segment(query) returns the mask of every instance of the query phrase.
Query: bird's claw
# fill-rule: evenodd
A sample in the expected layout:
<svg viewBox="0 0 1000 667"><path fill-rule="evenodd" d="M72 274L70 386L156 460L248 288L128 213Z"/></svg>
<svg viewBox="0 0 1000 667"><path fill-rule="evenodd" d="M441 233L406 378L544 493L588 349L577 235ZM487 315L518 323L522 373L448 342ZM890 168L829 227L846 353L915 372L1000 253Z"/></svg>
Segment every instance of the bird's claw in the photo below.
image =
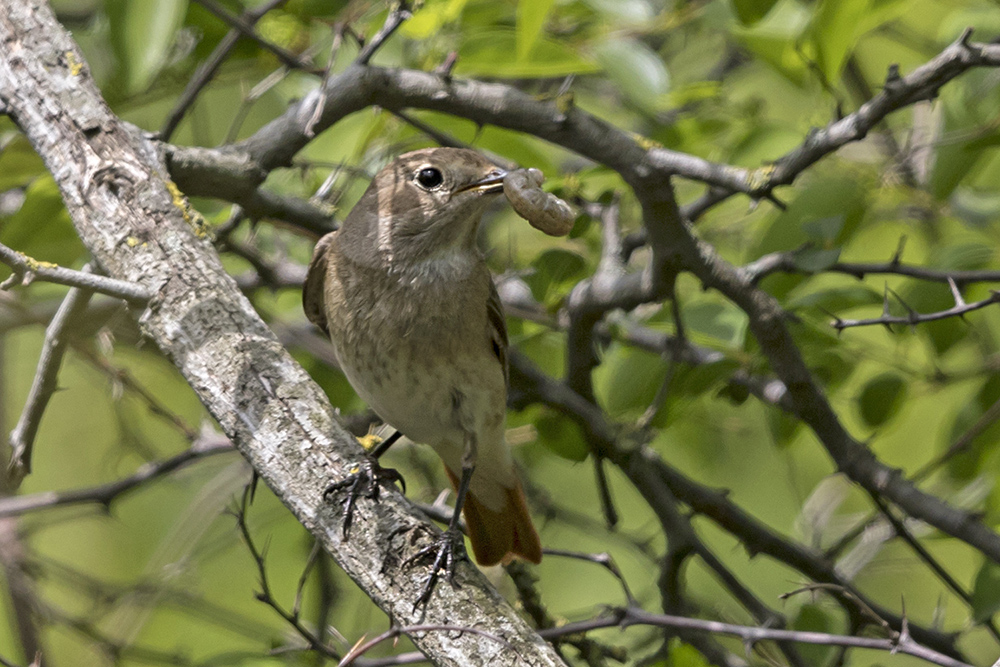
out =
<svg viewBox="0 0 1000 667"><path fill-rule="evenodd" d="M364 497L378 503L380 499L381 485L392 485L398 482L405 494L406 488L405 481L400 473L394 469L382 467L376 459L368 457L356 464L349 475L340 481L332 483L323 492L325 500L346 489L346 497L342 504L344 515L342 530L343 536L347 539L353 520L353 516L358 498Z"/></svg>
<svg viewBox="0 0 1000 667"><path fill-rule="evenodd" d="M443 571L449 582L454 588L459 586L455 578L456 566L459 561L468 559L465 547L463 533L457 528L449 528L435 538L433 543L425 547L404 561L404 566L408 566L420 561L433 559L430 572L419 595L414 604L414 610L427 603Z"/></svg>

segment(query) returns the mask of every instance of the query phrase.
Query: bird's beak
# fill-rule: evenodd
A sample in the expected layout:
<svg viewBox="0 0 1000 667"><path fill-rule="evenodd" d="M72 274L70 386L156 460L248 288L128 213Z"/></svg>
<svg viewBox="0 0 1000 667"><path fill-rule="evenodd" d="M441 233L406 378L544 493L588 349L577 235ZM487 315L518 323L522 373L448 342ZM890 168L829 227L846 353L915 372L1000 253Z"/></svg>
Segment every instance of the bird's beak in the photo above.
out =
<svg viewBox="0 0 1000 667"><path fill-rule="evenodd" d="M496 168L485 178L460 188L456 192L474 191L483 194L498 194L503 192L503 180L508 172L500 168Z"/></svg>

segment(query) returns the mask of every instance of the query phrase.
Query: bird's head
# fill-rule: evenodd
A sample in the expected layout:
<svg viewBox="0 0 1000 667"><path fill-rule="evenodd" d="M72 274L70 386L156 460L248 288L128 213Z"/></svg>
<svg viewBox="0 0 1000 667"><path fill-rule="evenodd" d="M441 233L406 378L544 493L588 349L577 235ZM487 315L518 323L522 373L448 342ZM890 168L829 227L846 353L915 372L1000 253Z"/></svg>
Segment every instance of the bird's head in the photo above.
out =
<svg viewBox="0 0 1000 667"><path fill-rule="evenodd" d="M345 234L363 233L369 243L373 242L380 256L391 264L402 262L418 262L463 250L474 251L476 233L481 216L494 195L503 193L503 178L506 172L475 151L455 148L434 148L415 151L401 155L379 172L343 225Z"/></svg>

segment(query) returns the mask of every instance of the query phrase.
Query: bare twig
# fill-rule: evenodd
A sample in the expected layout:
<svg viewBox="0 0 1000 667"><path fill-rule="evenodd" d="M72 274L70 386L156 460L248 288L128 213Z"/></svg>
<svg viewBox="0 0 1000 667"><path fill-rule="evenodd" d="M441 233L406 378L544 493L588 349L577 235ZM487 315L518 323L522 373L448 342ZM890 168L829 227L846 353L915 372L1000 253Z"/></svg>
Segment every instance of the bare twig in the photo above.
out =
<svg viewBox="0 0 1000 667"><path fill-rule="evenodd" d="M71 270L46 262L42 262L29 257L0 243L0 261L13 269L13 274L1 285L0 289L7 289L17 282L26 285L36 279L44 281L83 289L123 299L133 305L142 306L151 298L150 292L138 284L94 274L93 272Z"/></svg>
<svg viewBox="0 0 1000 667"><path fill-rule="evenodd" d="M754 627L671 615L650 613L635 607L613 609L603 616L588 620L571 623L555 628L543 630L539 633L547 639L604 628L617 627L625 628L635 625L645 625L676 629L683 629L735 636L750 644L764 640L787 641L827 646L841 646L872 649L915 656L929 663L946 667L971 667L968 663L962 662L923 646L904 634L888 639L839 635L826 633Z"/></svg>
<svg viewBox="0 0 1000 667"><path fill-rule="evenodd" d="M880 512L891 524L896 535L901 538L947 587L951 589L963 602L971 608L973 604L971 595L918 540L907 527L903 521L896 517L884 500L874 493L869 493ZM1000 641L1000 631L990 617L983 623L995 640Z"/></svg>
<svg viewBox="0 0 1000 667"><path fill-rule="evenodd" d="M8 518L0 518L0 570L3 574L3 581L0 585L0 590L5 589L10 615L10 625L16 636L21 654L26 657L38 656L44 653L42 618L38 613L39 592L33 576L33 565L17 520ZM43 667L41 659L36 657L32 666Z"/></svg>
<svg viewBox="0 0 1000 667"><path fill-rule="evenodd" d="M580 560L596 564L609 571L621 585L624 594L628 605L632 606L636 604L636 599L633 595L622 573L611 555L607 552L597 553L584 553L550 548L543 550L545 554Z"/></svg>
<svg viewBox="0 0 1000 667"><path fill-rule="evenodd" d="M385 632L367 641L360 641L338 662L338 667L345 667L355 663L359 657L382 642L394 640L403 635L411 635L415 633L430 632L452 632L473 634L499 643L516 655L517 649L501 638L491 633L476 629L462 626L426 624L422 625L406 626L402 627L394 626Z"/></svg>
<svg viewBox="0 0 1000 667"><path fill-rule="evenodd" d="M273 595L266 569L264 554L256 545L252 537L246 518L246 513L249 507L251 488L248 484L244 492L239 506L234 512L240 534L253 560L258 572L259 582L261 589L256 595L257 599L270 607L306 641L312 650L326 657L337 660L341 659L340 653L335 649L317 638L312 631L305 627L296 613L289 612L284 609Z"/></svg>
<svg viewBox="0 0 1000 667"><path fill-rule="evenodd" d="M242 34L241 30L233 28L222 38L208 58L199 66L185 87L177 102L166 118L159 132L159 138L164 141L168 141L179 124L206 85L213 79ZM245 10L239 19L243 24L252 28L265 14L289 1L287 0L269 0L260 6Z"/></svg>
<svg viewBox="0 0 1000 667"><path fill-rule="evenodd" d="M989 297L972 303L967 303L960 299L952 308L937 312L922 314L908 309L909 313L904 316L892 316L888 310L888 298L886 299L883 313L880 317L863 319L842 319L838 317L829 324L837 330L841 331L848 328L875 325L880 325L888 327L895 324L899 325L914 326L924 323L955 317L962 317L966 314L1000 302L1000 292L994 290Z"/></svg>
<svg viewBox="0 0 1000 667"><path fill-rule="evenodd" d="M113 366L106 358L95 353L87 346L79 344L74 344L74 350L94 367L127 390L139 397L147 406L151 413L161 418L180 432L189 442L194 443L199 437L198 431L188 424L182 417L162 403L158 397L135 379L131 373L125 369Z"/></svg>
<svg viewBox="0 0 1000 667"><path fill-rule="evenodd" d="M325 66L320 86L321 88L325 86L329 80L335 63L337 54L343 41L343 30L341 26L335 27L326 67ZM315 136L315 126L322 114L326 101L325 95L317 97L315 106L309 118L306 122L304 132L308 136Z"/></svg>
<svg viewBox="0 0 1000 667"><path fill-rule="evenodd" d="M397 6L390 11L381 30L363 46L356 59L356 63L360 65L367 65L376 52L395 31L412 15L409 7L409 3L405 0L399 0Z"/></svg>
<svg viewBox="0 0 1000 667"><path fill-rule="evenodd" d="M970 68L1000 66L1000 45L969 42L970 28L936 57L905 76L892 78L882 90L853 113L833 121L824 128L812 131L801 145L775 161L773 165L753 170L745 170L717 164L657 147L650 151L650 159L657 166L673 173L721 187L733 193L740 192L755 198L766 197L776 187L792 183L805 169L846 144L862 139L889 114L920 101L934 99L941 87ZM699 213L729 196L711 196L715 201L701 205Z"/></svg>
<svg viewBox="0 0 1000 667"><path fill-rule="evenodd" d="M254 28L255 19L245 14L241 16L233 16L214 0L195 0L204 8L228 25L242 36L252 40L264 49L272 53L287 67L308 71L312 71L312 64L308 60L304 60L258 35Z"/></svg>
<svg viewBox="0 0 1000 667"><path fill-rule="evenodd" d="M784 538L734 504L725 494L700 485L670 466L655 452L648 447L627 447L619 445L616 427L608 422L600 410L571 391L564 385L543 374L522 356L516 353L511 355L512 382L530 394L532 399L543 403L572 417L584 431L646 494L657 482L649 477L654 477L667 486L671 492L697 512L706 516L742 542L750 553L763 553L801 572L815 581L829 583L878 612L879 617L887 619L897 628L901 626L901 618L867 599L839 575L833 564L820 553ZM919 641L947 654L957 655L953 636L911 625L911 630ZM852 603L843 605L852 614L856 614L857 606Z"/></svg>
<svg viewBox="0 0 1000 667"><path fill-rule="evenodd" d="M1000 270L945 270L904 264L894 259L883 263L862 263L838 262L822 269L822 273L842 273L861 279L868 275L896 275L910 277L933 282L947 283L952 282L959 286L980 282L1000 282ZM777 272L811 274L816 272L801 268L796 261L796 251L768 254L741 268L753 282L757 283L765 277Z"/></svg>
<svg viewBox="0 0 1000 667"><path fill-rule="evenodd" d="M220 436L204 436L194 442L190 448L179 454L162 461L143 464L136 473L116 481L94 487L67 491L48 491L32 494L0 498L0 517L14 516L36 511L72 505L89 504L99 504L107 508L118 498L148 482L167 475L191 463L216 454L235 451L228 439Z"/></svg>
<svg viewBox="0 0 1000 667"><path fill-rule="evenodd" d="M31 472L31 460L35 438L43 415L50 398L57 388L58 375L64 353L68 343L67 331L77 317L86 310L92 292L74 287L68 293L58 311L46 330L43 348L29 395L18 422L10 436L11 456L8 466L8 481L12 489L17 488L24 477ZM87 275L89 265L81 273Z"/></svg>

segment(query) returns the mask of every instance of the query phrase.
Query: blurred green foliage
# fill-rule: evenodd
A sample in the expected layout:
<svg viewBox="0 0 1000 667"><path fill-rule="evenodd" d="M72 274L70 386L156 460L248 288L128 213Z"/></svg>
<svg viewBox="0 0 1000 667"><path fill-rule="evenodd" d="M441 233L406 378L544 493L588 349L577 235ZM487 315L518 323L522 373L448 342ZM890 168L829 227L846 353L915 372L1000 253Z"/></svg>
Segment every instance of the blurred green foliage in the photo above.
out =
<svg viewBox="0 0 1000 667"><path fill-rule="evenodd" d="M849 113L880 89L893 63L904 73L929 60L970 24L979 42L1000 35L1000 11L991 0L426 0L374 58L378 65L432 69L456 51L455 76L503 80L545 100L571 91L571 104L669 148L753 168L773 161L840 113ZM50 665L161 664L319 664L313 656L269 650L297 644L291 629L255 598L257 574L229 511L248 478L247 467L228 453L199 463L114 502L107 514L94 507L42 511L17 519L40 598L47 660ZM904 262L945 269L1000 268L999 89L996 70L980 70L947 84L937 101L894 113L867 141L846 147L777 193L787 210L734 197L699 220L695 232L737 265L776 251L794 251L797 268L818 273L839 261L888 263L902 246ZM916 328L831 330L831 317L877 317L887 288L892 312L947 310L954 302L949 286L893 276L820 275L774 274L762 282L796 318L795 339L845 425L889 465L911 473L942 454L1000 398L997 308ZM768 373L742 311L686 277L677 284L682 320L688 339L721 355L699 368L679 365L651 423L656 451L692 478L714 487L776 531L820 548L834 544L871 511L862 493L847 486L817 513L835 469L809 430L729 384L733 372ZM115 112L146 130L157 131L197 68L229 28L194 0L54 0ZM539 524L546 547L612 553L641 603L659 609L658 571L665 546L653 514L619 471L609 473L622 523L614 533L603 530L584 434L565 417L536 406L510 417L511 429L530 435L517 447L535 503L554 517ZM21 493L97 486L184 450L185 437L122 384L71 351L39 434L33 472ZM934 534L926 545L972 593L972 605L964 604L900 543L851 548L852 580L873 599L921 624L963 633L959 646L976 662L991 663L998 649L980 625L1000 608L1000 575L969 549ZM356 113L317 138L297 158L297 167L272 174L265 187L290 195L310 196L334 170L337 215L345 214L387 156L432 143L426 135L377 108ZM242 39L170 140L212 147L251 134L317 85L314 75L290 72L249 103L250 91L281 65L274 55ZM0 241L43 261L78 267L86 260L50 176L9 119L0 121ZM555 314L577 282L595 271L601 246L601 227L584 216L570 239L543 238L506 209L489 212L483 240L495 271L520 274L546 310ZM639 230L638 206L617 175L532 137L427 111L412 116L481 149L545 171L551 185L593 199L618 191L624 232ZM291 0L257 24L261 37L337 72L358 53L347 38L328 63L336 22L348 22L357 34L374 35L387 14L384 2ZM796 629L847 631L837 606L820 596L777 597L800 586L802 576L771 559L749 557L733 538L707 522L695 522L705 540L761 599L786 614ZM603 347L594 379L596 399L613 420L631 424L648 411L668 375L669 359L616 340ZM25 309L53 310L63 290L37 285L3 295L4 433L15 423L30 385L44 332ZM989 428L925 481L925 488L998 524L996 428ZM304 529L261 487L248 520L266 554L271 585L289 609L313 543ZM132 375L195 430L206 416L168 361L151 349L105 335L78 342ZM556 617L583 618L623 599L617 583L592 565L549 556L537 569L543 600ZM334 598L328 620L348 645L388 623L335 567L324 561L306 578L302 617L315 624L325 595ZM565 338L541 323L511 319L511 342L551 375L564 373ZM748 624L753 620L702 565L684 569L685 591L705 615ZM273 261L307 262L314 239L263 222L234 235ZM411 497L430 502L447 485L432 454L404 445L388 456L407 475ZM342 377L302 348L294 352L345 415L364 408ZM297 294L255 292L255 305L278 328L304 324ZM595 632L602 641L627 646L633 659L651 649L656 632ZM628 317L663 333L678 331L669 307L643 309ZM27 664L32 656L18 655L8 607L0 608L0 655ZM859 652L849 654L848 665L916 664L911 658ZM229 218L229 205L202 199L194 203L216 227ZM677 643L666 665L705 665L697 650ZM815 664L831 664L835 651L802 651ZM697 198L701 185L677 182L683 202ZM235 15L255 3L223 0L219 4ZM985 297L989 285L963 288L968 301ZM227 253L227 266L238 275L250 264ZM584 521L561 520L568 509Z"/></svg>

